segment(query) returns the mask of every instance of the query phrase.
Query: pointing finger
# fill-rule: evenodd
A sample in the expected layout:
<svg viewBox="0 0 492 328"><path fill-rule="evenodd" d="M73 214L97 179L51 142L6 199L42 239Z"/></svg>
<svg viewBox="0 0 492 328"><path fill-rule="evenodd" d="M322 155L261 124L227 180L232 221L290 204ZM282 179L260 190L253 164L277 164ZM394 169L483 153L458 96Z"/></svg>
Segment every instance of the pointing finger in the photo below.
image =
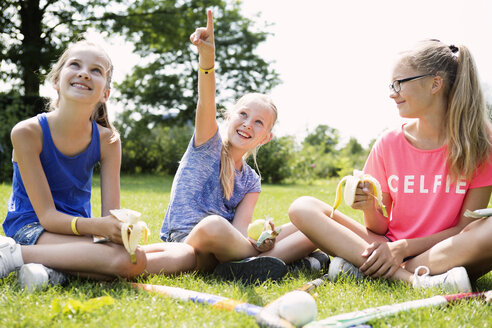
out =
<svg viewBox="0 0 492 328"><path fill-rule="evenodd" d="M210 8L207 12L207 31L209 35L213 35L214 31L214 26L212 10L211 12Z"/></svg>

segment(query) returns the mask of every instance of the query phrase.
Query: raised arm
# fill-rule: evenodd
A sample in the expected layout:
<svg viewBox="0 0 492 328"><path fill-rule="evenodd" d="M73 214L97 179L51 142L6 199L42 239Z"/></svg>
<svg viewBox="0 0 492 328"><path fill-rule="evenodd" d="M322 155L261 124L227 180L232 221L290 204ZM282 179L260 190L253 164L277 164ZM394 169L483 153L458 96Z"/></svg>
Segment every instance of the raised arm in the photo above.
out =
<svg viewBox="0 0 492 328"><path fill-rule="evenodd" d="M215 95L216 91L215 78L215 50L214 37L213 16L211 10L207 10L207 24L206 28L197 28L194 33L190 36L190 40L197 48L199 53L198 72L198 98L195 121L195 146L199 146L209 140L217 132L216 110Z"/></svg>

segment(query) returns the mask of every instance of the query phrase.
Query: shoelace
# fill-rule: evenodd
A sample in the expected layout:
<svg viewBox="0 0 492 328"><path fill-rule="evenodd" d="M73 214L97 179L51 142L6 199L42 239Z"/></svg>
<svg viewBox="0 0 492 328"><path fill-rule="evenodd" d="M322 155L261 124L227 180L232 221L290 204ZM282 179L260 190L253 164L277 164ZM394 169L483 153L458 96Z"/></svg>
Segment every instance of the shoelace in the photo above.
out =
<svg viewBox="0 0 492 328"><path fill-rule="evenodd" d="M417 285L421 285L421 279L429 275L430 271L430 270L428 267L424 266L419 266L415 269L414 274L415 280ZM421 275L419 275L419 273L421 269L423 269L426 271Z"/></svg>

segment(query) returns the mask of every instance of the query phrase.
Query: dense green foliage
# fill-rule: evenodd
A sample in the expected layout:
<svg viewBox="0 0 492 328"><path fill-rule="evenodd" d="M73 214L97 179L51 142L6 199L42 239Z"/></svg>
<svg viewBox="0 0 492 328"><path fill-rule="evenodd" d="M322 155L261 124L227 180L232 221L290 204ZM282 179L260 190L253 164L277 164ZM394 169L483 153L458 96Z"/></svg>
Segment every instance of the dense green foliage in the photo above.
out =
<svg viewBox="0 0 492 328"><path fill-rule="evenodd" d="M291 178L294 173L294 169L292 165L292 159L295 155L295 140L293 136L286 136L282 137L275 137L268 143L262 146L257 152L256 161L262 177L262 180L269 183L279 183ZM251 157L248 162L251 167L255 167Z"/></svg>
<svg viewBox="0 0 492 328"><path fill-rule="evenodd" d="M59 286L31 294L23 292L16 283L15 274L11 274L8 278L0 280L0 327L206 327L258 327L253 317L244 314L216 309L209 306L174 300L161 296L133 290L127 281L121 280L104 283L73 279L64 287ZM335 283L328 282L316 289L317 319L360 309L429 297L440 294L439 290L416 290L400 283L393 283L380 280L366 280L362 284L348 280ZM246 285L236 282L225 282L212 275L187 273L170 277L154 276L138 279L145 283L166 285L214 294L263 306L284 294L301 286L308 281L318 278L319 274L303 272L299 275L288 274L281 282L268 282L257 285ZM384 327L491 327L492 307L476 300L463 302L447 307L424 308L368 322L375 328ZM172 177L149 175L122 176L121 185L121 206L140 211L151 229L150 242L159 242L159 231L169 199ZM264 218L268 215L274 218L277 225L288 222L287 210L295 199L303 195L312 195L330 203L333 201L337 180L323 180L310 185L264 185L254 213L255 219ZM85 302L92 298L110 295L115 303L89 311L75 311L64 314L56 310L56 303L66 303L70 300ZM474 287L477 291L492 289L492 272L478 280ZM97 176L93 190L93 210L96 215L100 212L100 192ZM0 184L0 203L6 204L11 190L10 184ZM342 202L340 209L360 221L360 211L351 210ZM6 206L1 206L0 217L5 217Z"/></svg>
<svg viewBox="0 0 492 328"><path fill-rule="evenodd" d="M11 161L12 155L12 146L10 138L10 132L14 125L20 121L33 116L43 111L48 100L44 98L33 96L32 97L26 96L22 97L13 91L9 93L0 93L0 107L1 113L0 136L0 181L9 181L12 177L12 165Z"/></svg>
<svg viewBox="0 0 492 328"><path fill-rule="evenodd" d="M368 153L353 137L343 147L338 144L338 139L332 140L328 134L325 138L331 140L330 150L319 144L313 145L305 141L300 144L297 143L294 136L275 137L268 143L260 147L257 153L256 160L263 181L270 183L290 183L298 181L311 182L315 180L351 174L354 168L361 170ZM179 162L187 147L193 132L193 125L171 126L152 124L145 125L143 120L135 121L130 118L126 111L120 118L117 126L121 133L123 158L122 165L122 172L129 173L155 173L174 174L177 169ZM256 169L253 157L249 157L248 164ZM319 134L320 129L316 128L313 133L308 134L307 139L314 134ZM338 133L337 129L327 128L333 133ZM321 130L325 130L326 126L322 126Z"/></svg>
<svg viewBox="0 0 492 328"><path fill-rule="evenodd" d="M169 124L178 121L182 124L194 120L194 113L197 99L198 55L195 48L189 44L189 36L197 27L206 25L206 8L212 8L215 18L215 30L221 31L215 35L217 83L217 102L222 109L247 92L267 92L279 83L278 75L267 62L258 56L255 51L259 44L265 41L268 34L262 29L256 27L256 22L240 14L240 1L205 0L196 1L147 0L134 2L129 5L126 16L115 18L114 23L106 25L113 31L122 35L134 45L135 53L141 56L142 60L117 88L121 94L119 99L127 108L138 114L143 121Z"/></svg>
<svg viewBox="0 0 492 328"><path fill-rule="evenodd" d="M189 125L193 120L197 97L197 54L190 45L188 37L196 27L205 24L206 8L213 8L216 19L216 29L223 31L216 37L218 82L217 98L220 110L233 102L238 96L250 91L266 92L279 83L278 74L270 68L270 64L254 53L258 45L266 39L268 33L253 20L240 16L240 1L199 0L173 1L142 0L129 2L121 0L104 1L92 0L84 2L69 0L62 3L58 1L41 2L36 0L7 0L0 3L0 77L10 88L9 94L0 100L2 128L0 128L0 182L11 178L11 154L10 131L14 124L21 120L39 113L42 109L33 110L29 100L38 96L42 79L68 42L76 39L81 33L91 26L99 30L104 35L121 35L134 44L134 51L143 58L125 80L116 86L119 100L128 110L117 118L116 126L122 131L123 151L122 171L127 172L153 172L173 174L190 138L192 130ZM25 94L32 98L21 98Z"/></svg>
<svg viewBox="0 0 492 328"><path fill-rule="evenodd" d="M42 76L46 75L52 63L61 53L69 41L73 41L90 26L92 22L103 18L98 14L104 9L105 15L113 15L107 8L114 8L118 6L109 6L107 1L90 0L81 2L77 0L53 1L25 0L1 0L0 5L0 60L2 64L0 68L0 77L3 82L7 82L13 90L27 96L39 96L40 85L43 81ZM122 2L122 0L110 0L114 4Z"/></svg>
<svg viewBox="0 0 492 328"><path fill-rule="evenodd" d="M121 134L122 144L122 171L129 173L137 173L141 172L174 174L176 172L179 162L189 143L193 132L193 127L188 125L178 126L168 126L156 124L150 128L142 123L144 121L136 121L132 120L124 113L120 118L116 125Z"/></svg>

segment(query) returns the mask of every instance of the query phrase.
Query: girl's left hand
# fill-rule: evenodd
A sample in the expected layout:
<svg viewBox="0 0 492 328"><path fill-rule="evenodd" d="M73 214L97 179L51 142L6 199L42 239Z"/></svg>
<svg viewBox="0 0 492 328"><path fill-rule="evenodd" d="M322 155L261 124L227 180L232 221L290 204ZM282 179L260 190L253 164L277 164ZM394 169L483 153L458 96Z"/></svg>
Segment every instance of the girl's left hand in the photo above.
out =
<svg viewBox="0 0 492 328"><path fill-rule="evenodd" d="M192 44L196 46L200 55L206 57L204 60L213 60L215 52L214 33L214 26L212 11L208 9L207 14L207 26L198 28L190 36L190 40Z"/></svg>
<svg viewBox="0 0 492 328"><path fill-rule="evenodd" d="M248 237L248 239L252 245L258 252L262 253L270 250L273 249L273 248L275 244L275 239L267 239L258 247L257 248L256 241Z"/></svg>
<svg viewBox="0 0 492 328"><path fill-rule="evenodd" d="M94 222L99 224L99 228L96 235L108 238L111 242L119 244L123 244L121 233L121 229L122 223L117 218L112 215L109 215L96 219Z"/></svg>
<svg viewBox="0 0 492 328"><path fill-rule="evenodd" d="M397 241L395 242L382 242L384 243L375 242L369 245L361 255L368 258L359 268L362 273L367 276L376 277L389 278L400 268L404 258L404 249L403 244Z"/></svg>

